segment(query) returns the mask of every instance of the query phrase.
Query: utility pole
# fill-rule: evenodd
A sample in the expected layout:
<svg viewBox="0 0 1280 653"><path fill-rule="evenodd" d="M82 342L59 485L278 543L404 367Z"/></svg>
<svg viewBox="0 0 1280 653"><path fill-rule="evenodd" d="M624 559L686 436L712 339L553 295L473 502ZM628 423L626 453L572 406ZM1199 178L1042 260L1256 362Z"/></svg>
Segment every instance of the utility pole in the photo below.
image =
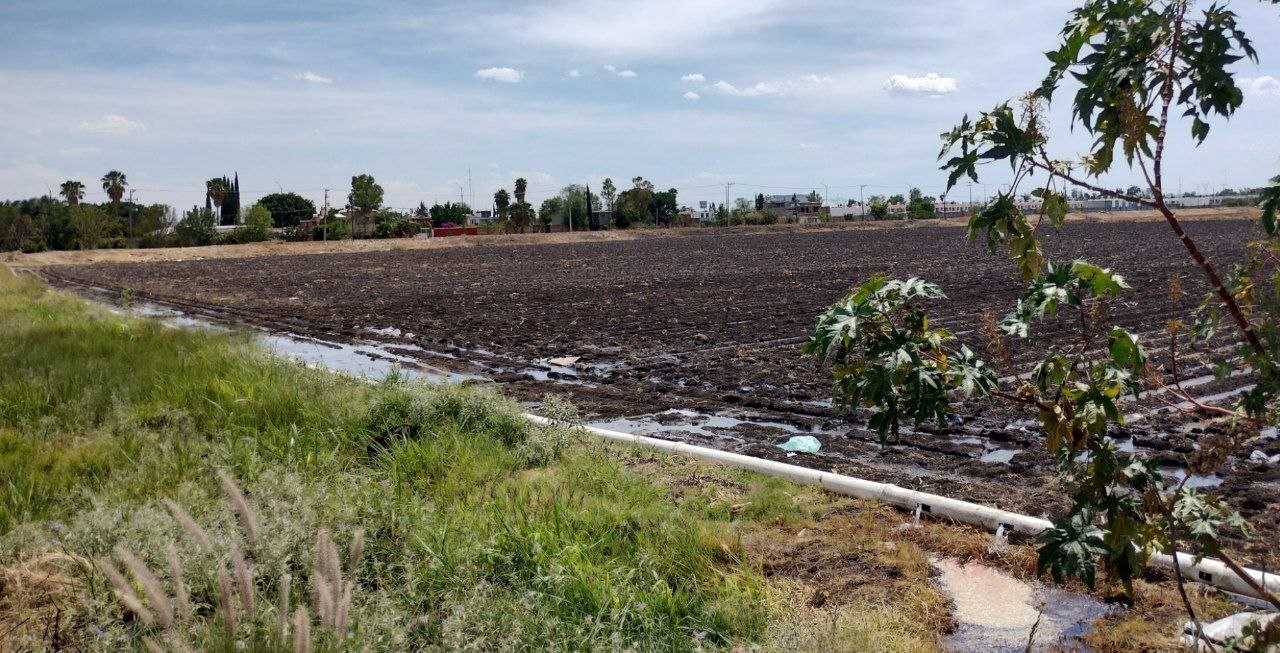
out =
<svg viewBox="0 0 1280 653"><path fill-rule="evenodd" d="M133 238L135 234L134 217L134 211L133 200L134 190L130 189L128 200L130 204L129 229L129 236Z"/></svg>
<svg viewBox="0 0 1280 653"><path fill-rule="evenodd" d="M859 185L860 191L860 203L861 213L860 217L865 220L867 216L867 208L865 202L865 190L866 184Z"/></svg>
<svg viewBox="0 0 1280 653"><path fill-rule="evenodd" d="M819 217L822 213L822 209L829 201L829 189L828 185L824 183L823 185L824 189L824 194L819 209Z"/></svg>
<svg viewBox="0 0 1280 653"><path fill-rule="evenodd" d="M327 242L327 222L329 206L329 188L324 188L324 204L320 218L322 227L322 240Z"/></svg>
<svg viewBox="0 0 1280 653"><path fill-rule="evenodd" d="M733 182L727 182L725 185L725 196L724 209L726 213L726 226L732 226L732 218L729 207L730 193L730 187L736 184Z"/></svg>

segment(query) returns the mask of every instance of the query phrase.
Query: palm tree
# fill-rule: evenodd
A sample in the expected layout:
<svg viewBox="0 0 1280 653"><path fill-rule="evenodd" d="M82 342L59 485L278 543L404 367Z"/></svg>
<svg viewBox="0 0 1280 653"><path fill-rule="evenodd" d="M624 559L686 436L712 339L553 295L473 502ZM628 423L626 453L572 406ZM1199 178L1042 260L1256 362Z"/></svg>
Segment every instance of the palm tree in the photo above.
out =
<svg viewBox="0 0 1280 653"><path fill-rule="evenodd" d="M77 206L84 196L84 184L78 181L69 180L62 183L60 187L60 193L66 200L70 206Z"/></svg>
<svg viewBox="0 0 1280 653"><path fill-rule="evenodd" d="M101 179L102 187L113 203L113 215L118 218L119 216L119 206L128 183L125 173L117 170L112 170L105 174Z"/></svg>
<svg viewBox="0 0 1280 653"><path fill-rule="evenodd" d="M517 203L524 203L527 189L527 181L523 178L518 178L515 182L515 191L514 193Z"/></svg>
<svg viewBox="0 0 1280 653"><path fill-rule="evenodd" d="M221 206L229 191L225 179L221 178L214 178L206 182L207 191L207 195L218 210L220 215Z"/></svg>

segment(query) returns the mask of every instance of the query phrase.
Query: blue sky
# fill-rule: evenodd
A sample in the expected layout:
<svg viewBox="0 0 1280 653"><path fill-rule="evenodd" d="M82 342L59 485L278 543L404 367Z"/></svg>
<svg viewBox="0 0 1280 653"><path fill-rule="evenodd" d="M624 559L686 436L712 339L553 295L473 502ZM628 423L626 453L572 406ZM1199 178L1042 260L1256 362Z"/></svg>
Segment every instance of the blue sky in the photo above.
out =
<svg viewBox="0 0 1280 653"><path fill-rule="evenodd" d="M1035 86L1047 67L1044 58L1074 1L937 0L929 3L749 0L498 2L83 2L6 2L0 15L0 198L34 196L68 178L87 182L92 200L102 195L95 180L112 167L126 171L140 201L186 207L203 200L203 180L238 171L248 200L283 187L319 201L326 186L343 202L352 174L372 173L386 189L389 206L406 207L465 196L488 208L493 191L524 175L535 205L567 183L598 183L608 175L625 188L636 174L679 191L682 202L724 199L724 182L735 182L733 196L829 187L833 198L899 192L914 184L935 195L945 180L937 168L938 135L961 118ZM1205 146L1192 149L1180 127L1167 167L1172 191L1261 184L1280 169L1280 10L1259 2L1233 3L1263 60L1237 66L1246 83L1246 104L1229 123L1218 123ZM1054 154L1074 156L1087 145L1058 118ZM990 169L989 191L1006 178L1003 169ZM1128 173L1106 180L1112 185L1129 185Z"/></svg>

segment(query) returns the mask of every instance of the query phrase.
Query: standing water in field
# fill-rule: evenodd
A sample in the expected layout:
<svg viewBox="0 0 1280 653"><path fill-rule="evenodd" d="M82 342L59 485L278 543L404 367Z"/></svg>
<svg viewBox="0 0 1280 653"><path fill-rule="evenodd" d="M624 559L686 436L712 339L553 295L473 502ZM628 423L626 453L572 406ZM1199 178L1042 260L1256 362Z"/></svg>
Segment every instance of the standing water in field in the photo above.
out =
<svg viewBox="0 0 1280 653"><path fill-rule="evenodd" d="M953 614L958 628L944 643L945 650L957 652L987 652L1059 650L1083 650L1080 638L1091 630L1089 624L1107 614L1111 608L1097 599L1057 588L1028 584L980 562L961 563L955 559L945 558L932 562L939 573L938 582L955 606Z"/></svg>

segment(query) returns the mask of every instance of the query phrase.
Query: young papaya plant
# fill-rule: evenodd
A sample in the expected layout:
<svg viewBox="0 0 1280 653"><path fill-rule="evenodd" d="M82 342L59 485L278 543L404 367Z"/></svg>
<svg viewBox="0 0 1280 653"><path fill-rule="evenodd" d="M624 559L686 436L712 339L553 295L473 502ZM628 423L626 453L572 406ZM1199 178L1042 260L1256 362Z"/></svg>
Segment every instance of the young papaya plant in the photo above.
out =
<svg viewBox="0 0 1280 653"><path fill-rule="evenodd" d="M953 335L931 324L924 304L942 297L942 290L924 280L871 279L823 314L803 351L831 366L837 404L868 409L871 425L887 443L896 439L902 422L941 421L960 398L983 397L1018 405L1035 415L1069 498L1063 515L1039 539L1039 568L1060 582L1074 576L1092 587L1100 575L1132 592L1132 582L1152 553L1188 550L1198 557L1217 556L1278 609L1280 600L1253 581L1222 546L1223 529L1248 534L1246 521L1216 495L1186 485L1190 475L1215 471L1262 427L1280 422L1280 255L1280 176L1260 194L1262 240L1251 245L1246 261L1224 276L1183 228L1165 193L1164 159L1175 121L1185 125L1192 144L1206 140L1213 121L1229 118L1244 101L1232 65L1258 56L1232 11L1220 3L1198 8L1191 0L1091 0L1072 12L1056 49L1048 53L1049 71L1038 87L1019 99L997 105L943 134L942 169L948 172L948 191L964 177L977 181L984 165L1008 163L1014 181L970 218L967 236L996 252L1004 250L1017 265L1025 291L1007 318L983 330L1000 363L1012 365L1007 350L1015 344L1038 349L1030 376L1013 369L1001 380ZM1158 211L1203 275L1206 294L1193 329L1173 319L1169 327L1171 370L1153 370L1140 336L1110 322L1108 308L1130 288L1119 274L1084 260L1052 261L1042 251L1038 231L1061 226L1069 209L1064 191L1074 187ZM1118 402L1157 384L1177 400L1170 408L1222 420L1222 434L1208 437L1180 475L1167 474L1148 454L1121 451L1109 432L1125 420ZM1230 331L1239 344L1235 356L1219 361L1218 374L1251 374L1257 382L1230 406L1200 401L1183 387L1178 370L1178 334L1198 341ZM1086 155L1073 159L1051 156L1046 114L1054 101L1069 101L1072 125L1094 138ZM1105 188L1097 178L1122 166L1142 176L1146 191L1133 194ZM1066 314L1073 326L1070 338L1032 339L1042 321ZM1014 200L1028 188L1041 202L1037 215L1026 215ZM1179 571L1175 575L1187 609L1200 632ZM1062 99L1067 82L1075 85L1074 93ZM1267 636L1280 642L1280 625Z"/></svg>

